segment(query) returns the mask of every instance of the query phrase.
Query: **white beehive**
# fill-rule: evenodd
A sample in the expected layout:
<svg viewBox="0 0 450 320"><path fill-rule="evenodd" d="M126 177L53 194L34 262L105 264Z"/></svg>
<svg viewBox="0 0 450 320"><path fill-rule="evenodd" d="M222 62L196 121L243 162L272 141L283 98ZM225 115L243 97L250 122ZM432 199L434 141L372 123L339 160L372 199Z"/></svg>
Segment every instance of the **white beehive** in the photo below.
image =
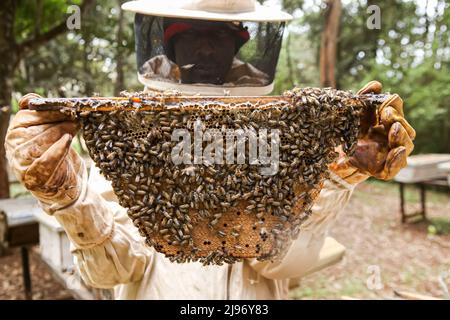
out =
<svg viewBox="0 0 450 320"><path fill-rule="evenodd" d="M40 244L40 250L42 259L53 269L56 271L63 272L73 269L73 258L70 251L70 242L64 230L54 217L48 215L42 210L34 214L39 222Z"/></svg>
<svg viewBox="0 0 450 320"><path fill-rule="evenodd" d="M438 167L442 163L450 161L450 154L422 154L408 157L408 165L399 172L395 178L396 182L411 183L420 182L434 179L438 178L442 178L446 176Z"/></svg>

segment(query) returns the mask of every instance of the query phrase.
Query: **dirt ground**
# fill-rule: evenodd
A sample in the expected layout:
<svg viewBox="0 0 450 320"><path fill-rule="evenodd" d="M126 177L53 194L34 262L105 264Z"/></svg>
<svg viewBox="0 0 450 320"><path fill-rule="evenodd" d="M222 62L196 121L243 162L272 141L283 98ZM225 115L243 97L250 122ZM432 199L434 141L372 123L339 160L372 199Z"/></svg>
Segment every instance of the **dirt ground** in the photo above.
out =
<svg viewBox="0 0 450 320"><path fill-rule="evenodd" d="M330 234L347 247L345 258L342 261L326 269L304 278L300 287L291 291L291 299L324 299L349 297L356 298L395 298L394 290L404 290L441 298L445 298L445 293L439 282L439 277L443 272L450 271L450 235L433 235L428 232L428 223L424 222L404 225L400 223L398 191L396 185L381 183L366 183L359 186L346 209L342 212ZM33 299L68 299L71 295L52 276L45 265L39 260L36 249L31 254L31 269L33 289ZM14 250L8 255L0 258L0 299L24 299L23 293L20 251ZM450 219L450 193L427 192L427 207L430 217L442 217ZM418 209L418 192L414 190L407 190L408 211L412 212ZM450 276L445 280L450 288Z"/></svg>
<svg viewBox="0 0 450 320"><path fill-rule="evenodd" d="M399 195L396 184L366 183L358 187L345 210L341 214L331 232L332 236L347 248L344 260L328 268L304 278L299 288L291 291L291 297L295 299L366 298L396 298L394 290L412 292L445 299L445 291L439 283L439 277L446 271L449 275L445 280L449 291L450 287L450 235L434 235L428 232L429 223L401 224L399 211L400 206ZM450 220L450 193L427 192L427 208L429 218L442 217ZM408 187L406 196L407 202L407 212L411 213L419 210L418 191Z"/></svg>
<svg viewBox="0 0 450 320"><path fill-rule="evenodd" d="M30 269L32 285L32 296L33 300L54 299L61 300L72 299L71 294L60 285L53 277L46 266L39 258L36 247L30 250ZM0 300L10 300L25 299L22 276L21 257L20 250L16 249L12 249L6 256L0 257Z"/></svg>

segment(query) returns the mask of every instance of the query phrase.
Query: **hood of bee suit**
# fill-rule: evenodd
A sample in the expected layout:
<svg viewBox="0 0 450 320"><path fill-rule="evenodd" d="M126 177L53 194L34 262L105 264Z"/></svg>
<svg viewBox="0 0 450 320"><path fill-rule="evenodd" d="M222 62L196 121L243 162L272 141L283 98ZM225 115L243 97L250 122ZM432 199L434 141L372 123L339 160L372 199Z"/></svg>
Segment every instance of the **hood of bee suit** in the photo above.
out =
<svg viewBox="0 0 450 320"><path fill-rule="evenodd" d="M168 1L151 0L128 1L121 8L125 10L135 12L135 30L138 79L147 89L158 91L177 90L187 95L196 94L215 96L227 95L238 96L254 96L271 94L274 86L274 80L286 21L292 20L292 16L273 7L262 6L255 0L175 0ZM169 20L177 20L187 21L186 25L190 25L189 20L197 23L201 21L222 22L227 25L233 25L237 28L236 32L237 52L231 68L226 75L223 84L203 83L182 83L181 78L181 71L191 65L182 66L174 64L173 53L170 45L170 40L174 35L183 31L179 24L171 28L164 24Z"/></svg>

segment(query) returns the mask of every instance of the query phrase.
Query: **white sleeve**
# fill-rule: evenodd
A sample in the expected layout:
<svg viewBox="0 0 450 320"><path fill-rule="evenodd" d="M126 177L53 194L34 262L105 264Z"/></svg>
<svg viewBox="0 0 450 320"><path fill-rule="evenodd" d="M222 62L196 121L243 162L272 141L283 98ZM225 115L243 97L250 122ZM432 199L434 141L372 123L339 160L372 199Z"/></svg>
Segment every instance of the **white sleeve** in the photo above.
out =
<svg viewBox="0 0 450 320"><path fill-rule="evenodd" d="M128 217L125 209L114 201L111 185L99 174L98 170L94 168L88 181L86 172L83 182L83 188L79 199L69 207L57 211L53 214L63 227L72 243L72 251L75 256L75 261L84 281L91 286L101 288L110 288L116 285L137 281L141 279L146 268L152 263L154 251L148 247L136 228Z"/></svg>

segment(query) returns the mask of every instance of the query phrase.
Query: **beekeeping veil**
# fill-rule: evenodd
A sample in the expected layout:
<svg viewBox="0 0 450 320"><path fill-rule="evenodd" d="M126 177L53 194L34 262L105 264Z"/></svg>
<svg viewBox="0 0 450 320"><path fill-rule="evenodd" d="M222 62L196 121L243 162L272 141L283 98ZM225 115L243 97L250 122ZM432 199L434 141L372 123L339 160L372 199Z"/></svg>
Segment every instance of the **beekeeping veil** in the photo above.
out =
<svg viewBox="0 0 450 320"><path fill-rule="evenodd" d="M163 91L168 90L178 90L185 94L226 95L238 96L249 95L263 95L271 93L283 35L285 23L293 18L289 15L277 9L263 6L252 0L173 0L169 1L153 0L128 1L121 7L125 10L135 12L135 30L138 71L138 77L141 83L151 90ZM227 30L234 35L235 45L234 58L222 81L217 82L209 81L185 81L184 75L191 67L194 73L196 68L202 68L194 64L178 65L175 58L173 41L178 35L191 29L202 30L212 30L218 28ZM205 77L207 80L207 69Z"/></svg>

